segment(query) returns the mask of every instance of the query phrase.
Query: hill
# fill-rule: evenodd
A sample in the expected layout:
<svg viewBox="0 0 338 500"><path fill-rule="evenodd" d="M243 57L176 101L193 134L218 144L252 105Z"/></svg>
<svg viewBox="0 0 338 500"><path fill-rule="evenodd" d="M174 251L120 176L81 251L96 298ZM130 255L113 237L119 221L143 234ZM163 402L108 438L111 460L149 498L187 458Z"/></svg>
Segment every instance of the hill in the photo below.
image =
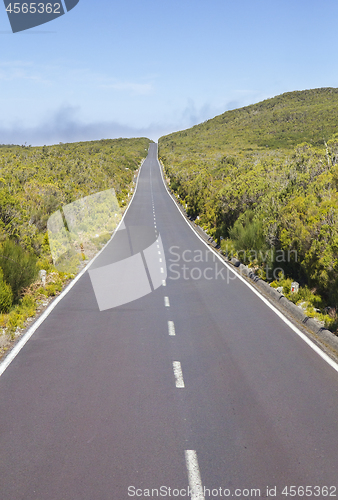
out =
<svg viewBox="0 0 338 500"><path fill-rule="evenodd" d="M274 149L291 149L299 143L307 142L315 146L323 145L337 130L338 116L338 88L321 88L309 90L290 92L281 95L258 103L235 110L231 110L184 131L177 132L163 137L159 141L162 147L179 147L185 145L198 147L199 151L206 148L231 151L241 150Z"/></svg>

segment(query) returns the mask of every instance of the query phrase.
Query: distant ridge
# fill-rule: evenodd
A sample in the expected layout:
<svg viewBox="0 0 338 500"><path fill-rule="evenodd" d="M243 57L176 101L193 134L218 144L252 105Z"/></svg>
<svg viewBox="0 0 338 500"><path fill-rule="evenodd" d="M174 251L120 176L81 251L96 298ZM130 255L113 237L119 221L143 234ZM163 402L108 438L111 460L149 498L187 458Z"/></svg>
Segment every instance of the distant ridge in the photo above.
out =
<svg viewBox="0 0 338 500"><path fill-rule="evenodd" d="M315 146L322 146L334 133L338 132L338 89L329 87L299 91L288 92L252 105L228 111L191 128L162 137L158 142L167 143L174 140L177 145L193 141L198 137L199 147L205 146L222 149L259 149L263 148L278 149L293 149L298 143L307 142Z"/></svg>

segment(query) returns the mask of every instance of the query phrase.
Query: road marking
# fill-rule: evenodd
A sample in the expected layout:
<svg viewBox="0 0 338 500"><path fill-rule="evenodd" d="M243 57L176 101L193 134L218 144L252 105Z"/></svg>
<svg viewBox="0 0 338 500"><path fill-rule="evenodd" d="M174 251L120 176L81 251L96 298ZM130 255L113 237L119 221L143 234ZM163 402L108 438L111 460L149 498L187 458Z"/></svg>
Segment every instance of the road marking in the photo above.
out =
<svg viewBox="0 0 338 500"><path fill-rule="evenodd" d="M174 361L173 364L174 375L175 377L176 388L185 388L182 371L181 364L179 361Z"/></svg>
<svg viewBox="0 0 338 500"><path fill-rule="evenodd" d="M168 332L170 336L174 336L176 335L175 333L175 329L174 322L169 320L168 323Z"/></svg>
<svg viewBox="0 0 338 500"><path fill-rule="evenodd" d="M227 263L220 256L215 250L208 246L201 236L197 232L189 223L177 206L173 196L169 191L165 183L161 165L157 159L158 166L160 170L163 184L169 196L183 219L201 242L207 247L210 252L214 253L219 260L223 265L225 267L240 280L263 302L291 329L312 349L338 373L338 364L300 330L281 312L271 303L242 276Z"/></svg>
<svg viewBox="0 0 338 500"><path fill-rule="evenodd" d="M158 254L161 255L161 253L162 252L158 251Z"/></svg>
<svg viewBox="0 0 338 500"><path fill-rule="evenodd" d="M136 184L132 197L119 223L115 229L111 237L98 253L88 263L63 290L51 304L47 308L43 313L33 324L21 338L15 346L9 353L0 363L0 377L19 353L26 343L27 343L34 333L50 314L57 305L68 293L73 287L87 271L94 262L110 243L117 233L122 224L136 194L139 182L141 171L145 160L142 160L137 177Z"/></svg>
<svg viewBox="0 0 338 500"><path fill-rule="evenodd" d="M205 500L198 462L196 450L185 450L185 458L188 475L189 484L191 492L191 500Z"/></svg>
<svg viewBox="0 0 338 500"><path fill-rule="evenodd" d="M159 258L159 262L162 262L162 258Z"/></svg>
<svg viewBox="0 0 338 500"><path fill-rule="evenodd" d="M164 280L162 280L162 286L166 286L166 281Z"/></svg>
<svg viewBox="0 0 338 500"><path fill-rule="evenodd" d="M169 299L166 295L164 298L164 303L166 307L170 307L170 304Z"/></svg>
<svg viewBox="0 0 338 500"><path fill-rule="evenodd" d="M161 273L164 273L164 269L161 267L160 269Z"/></svg>

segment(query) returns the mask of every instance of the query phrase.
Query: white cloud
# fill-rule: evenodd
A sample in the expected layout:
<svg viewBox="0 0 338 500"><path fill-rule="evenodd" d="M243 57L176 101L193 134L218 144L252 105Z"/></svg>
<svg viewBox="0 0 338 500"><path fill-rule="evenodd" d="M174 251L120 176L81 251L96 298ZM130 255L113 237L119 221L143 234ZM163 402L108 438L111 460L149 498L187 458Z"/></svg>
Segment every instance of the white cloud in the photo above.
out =
<svg viewBox="0 0 338 500"><path fill-rule="evenodd" d="M85 123L78 118L79 108L70 106L63 106L47 120L42 122L36 126L30 127L17 123L9 127L0 126L0 144L22 144L26 143L35 146L56 144L60 142L75 142L125 137L146 137L155 140L161 135L170 131L164 126L155 124L143 127L135 127L114 121L103 121L99 122Z"/></svg>
<svg viewBox="0 0 338 500"><path fill-rule="evenodd" d="M160 137L176 131L186 129L231 109L245 105L236 101L230 101L221 107L216 107L207 103L202 106L197 107L191 98L184 109L173 111L170 115L160 121L154 121L143 126L135 126L117 121L100 121L86 122L80 117L81 107L64 105L35 126L22 125L19 121L9 126L0 125L0 144L30 144L34 146L56 144L60 142L76 142L123 137L147 137L155 141Z"/></svg>

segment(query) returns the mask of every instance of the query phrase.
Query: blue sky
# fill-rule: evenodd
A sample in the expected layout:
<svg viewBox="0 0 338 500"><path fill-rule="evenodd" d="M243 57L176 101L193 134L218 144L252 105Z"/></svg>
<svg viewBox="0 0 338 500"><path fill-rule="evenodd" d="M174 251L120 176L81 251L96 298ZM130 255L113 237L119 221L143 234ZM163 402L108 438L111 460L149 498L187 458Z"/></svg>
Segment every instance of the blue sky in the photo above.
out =
<svg viewBox="0 0 338 500"><path fill-rule="evenodd" d="M74 9L54 21L24 32L13 34L2 1L0 7L0 142L38 145L106 138L145 136L155 140L162 135L189 127L230 109L244 106L289 91L320 87L338 87L337 47L338 2L330 0L315 1L215 0L124 0L118 3L111 0L81 0Z"/></svg>

